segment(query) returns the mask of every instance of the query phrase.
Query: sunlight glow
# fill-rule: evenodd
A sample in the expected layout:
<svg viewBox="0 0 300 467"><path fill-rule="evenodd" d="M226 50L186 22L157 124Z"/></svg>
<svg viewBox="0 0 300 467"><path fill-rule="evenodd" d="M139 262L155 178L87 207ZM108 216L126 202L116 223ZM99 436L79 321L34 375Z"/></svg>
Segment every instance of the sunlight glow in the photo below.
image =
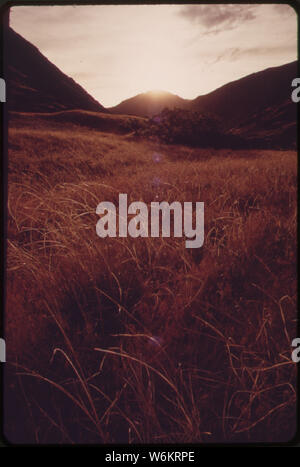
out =
<svg viewBox="0 0 300 467"><path fill-rule="evenodd" d="M15 6L11 8L11 26L20 34L39 48L42 53L65 73L73 78L104 106L112 106L139 93L155 89L164 89L188 100L209 92L226 83L271 66L277 66L297 59L297 17L295 11L287 5L267 5L239 6L239 11L244 8L251 8L252 16L249 21L237 14L228 24L214 13L214 5L206 6L206 15L182 15L183 5L110 5L78 6Z"/></svg>

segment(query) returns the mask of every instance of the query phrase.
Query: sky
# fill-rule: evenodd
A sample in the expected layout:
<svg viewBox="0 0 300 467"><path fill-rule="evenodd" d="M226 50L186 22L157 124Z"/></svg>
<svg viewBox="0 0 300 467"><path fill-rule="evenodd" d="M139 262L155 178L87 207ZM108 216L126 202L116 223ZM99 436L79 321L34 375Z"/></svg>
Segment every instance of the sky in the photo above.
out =
<svg viewBox="0 0 300 467"><path fill-rule="evenodd" d="M258 5L254 3L242 5L162 5L58 6L13 6L10 12L10 24L13 29L33 44L53 63L65 73L70 76L105 107L112 106L139 93L151 90L166 90L187 99L191 99L210 92L224 84L269 67L282 65L297 59L297 15L291 6L283 4Z"/></svg>

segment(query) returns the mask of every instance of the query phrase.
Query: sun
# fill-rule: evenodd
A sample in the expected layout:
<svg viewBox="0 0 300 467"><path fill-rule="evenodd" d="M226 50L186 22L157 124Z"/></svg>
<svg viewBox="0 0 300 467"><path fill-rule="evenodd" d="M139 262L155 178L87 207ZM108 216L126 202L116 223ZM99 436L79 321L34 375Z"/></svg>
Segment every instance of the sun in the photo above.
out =
<svg viewBox="0 0 300 467"><path fill-rule="evenodd" d="M167 94L168 94L168 92L164 90L160 89L152 89L147 92L148 96L149 95L153 98L158 98L162 97Z"/></svg>

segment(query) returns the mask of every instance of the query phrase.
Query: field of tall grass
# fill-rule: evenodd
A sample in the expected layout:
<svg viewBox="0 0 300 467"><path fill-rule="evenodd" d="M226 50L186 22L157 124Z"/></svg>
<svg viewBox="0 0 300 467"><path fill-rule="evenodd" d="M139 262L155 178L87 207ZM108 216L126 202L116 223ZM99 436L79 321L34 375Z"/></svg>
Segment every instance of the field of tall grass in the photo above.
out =
<svg viewBox="0 0 300 467"><path fill-rule="evenodd" d="M7 236L7 255L5 329L7 360L5 368L5 435L11 442L52 443L183 443L286 441L294 437L296 425L296 364L291 361L291 342L296 336L296 155L294 151L203 149L163 144L136 138L131 134L99 130L95 127L45 118L13 115L9 126ZM203 201L205 208L205 240L202 249L185 249L185 238L99 238L96 234L96 206L102 201L118 202L118 193L127 193L129 201Z"/></svg>

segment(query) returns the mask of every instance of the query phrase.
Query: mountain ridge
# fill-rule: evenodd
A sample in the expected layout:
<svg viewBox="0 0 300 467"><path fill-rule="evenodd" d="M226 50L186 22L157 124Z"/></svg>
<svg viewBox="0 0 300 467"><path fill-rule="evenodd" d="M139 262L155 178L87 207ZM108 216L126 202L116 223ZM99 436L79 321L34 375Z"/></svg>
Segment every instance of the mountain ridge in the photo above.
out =
<svg viewBox="0 0 300 467"><path fill-rule="evenodd" d="M166 98L151 96L151 91L139 94L123 101L117 105L106 109L113 113L151 117L160 112L167 107L171 109L176 107L206 113L212 113L219 117L228 119L228 123L236 123L247 114L259 111L263 107L280 104L290 96L291 86L292 79L297 75L297 60L286 64L275 67L269 67L264 70L252 73L236 80L230 82L206 94L200 95L193 99L185 99L175 94L165 91L164 92Z"/></svg>
<svg viewBox="0 0 300 467"><path fill-rule="evenodd" d="M42 54L39 49L16 32L10 27L5 27L4 31L3 58L3 67L4 75L7 85L7 104L9 110L18 111L41 112L78 109L94 111L108 112L105 108L91 96L77 83L70 77L65 74L55 65Z"/></svg>
<svg viewBox="0 0 300 467"><path fill-rule="evenodd" d="M190 101L168 91L158 90L154 90L141 93L122 101L117 106L107 107L107 110L113 113L132 115L143 117L150 117L157 113L159 113L167 106L172 109L176 107L180 107L184 108Z"/></svg>
<svg viewBox="0 0 300 467"><path fill-rule="evenodd" d="M4 37L4 77L7 83L7 107L9 111L39 113L78 110L123 116L151 118L162 113L165 108L172 110L179 109L217 118L221 123L223 130L247 139L249 143L262 140L269 148L274 143L288 147L296 147L297 135L297 106L291 101L292 81L298 73L297 61L256 72L226 84L209 93L189 100L167 91L157 90L139 94L123 101L116 106L106 108L89 95L82 87L52 64L37 48L9 27L6 27ZM97 125L101 120L87 115L63 113L61 118L78 120L79 124ZM111 120L106 124L102 121L100 127L117 128L116 122ZM136 131L137 121L131 122L128 118L128 127Z"/></svg>

